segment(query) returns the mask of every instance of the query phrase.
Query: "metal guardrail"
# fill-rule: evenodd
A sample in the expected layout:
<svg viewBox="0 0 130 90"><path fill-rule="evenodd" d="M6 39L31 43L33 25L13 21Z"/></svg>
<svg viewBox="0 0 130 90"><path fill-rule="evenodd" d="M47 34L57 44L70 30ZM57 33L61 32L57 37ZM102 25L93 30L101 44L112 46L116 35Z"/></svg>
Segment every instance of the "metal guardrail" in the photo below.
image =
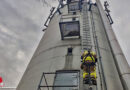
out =
<svg viewBox="0 0 130 90"><path fill-rule="evenodd" d="M52 72L43 72L42 76L41 77L40 82L38 86L38 89L36 90L41 90L43 88L47 88L47 90L49 90L51 89L49 88L53 88L50 90L52 90L53 90L54 87L78 87L80 85L54 85L54 82L53 85L48 85L48 82L46 78L46 75L52 75L53 74L54 75L59 74L72 73L79 73L77 72L81 73L80 72L79 70L58 70L60 71ZM45 85L42 85L43 78L45 81ZM77 88L77 90L78 90L78 89Z"/></svg>

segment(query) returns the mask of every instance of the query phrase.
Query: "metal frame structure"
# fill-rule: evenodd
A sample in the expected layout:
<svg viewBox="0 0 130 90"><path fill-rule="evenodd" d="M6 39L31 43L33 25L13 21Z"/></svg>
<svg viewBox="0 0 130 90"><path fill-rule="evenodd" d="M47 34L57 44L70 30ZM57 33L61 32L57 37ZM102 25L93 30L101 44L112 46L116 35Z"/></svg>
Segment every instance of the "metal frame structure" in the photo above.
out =
<svg viewBox="0 0 130 90"><path fill-rule="evenodd" d="M81 8L80 1L74 1L76 2L72 2L68 4L68 13L78 11L80 11L80 6ZM78 3L78 9L76 10L70 10L70 5L73 3Z"/></svg>
<svg viewBox="0 0 130 90"><path fill-rule="evenodd" d="M82 5L83 0L67 0L68 9L68 13L69 13L77 11L81 11L82 7L81 5ZM79 9L77 10L69 10L70 7L69 6L70 4L75 3L77 2L78 3Z"/></svg>
<svg viewBox="0 0 130 90"><path fill-rule="evenodd" d="M66 22L61 22L59 23L61 35L61 39L63 40L67 37L69 38L70 37L71 38L75 36L65 36L64 35L62 29L62 25L61 27L62 24L71 23L78 23L78 28L79 32L77 36L76 34L77 37L78 35L80 39L80 27L79 23L80 25L79 21L68 21Z"/></svg>
<svg viewBox="0 0 130 90"><path fill-rule="evenodd" d="M48 24L48 20L49 21L49 23L52 18L54 14L53 11L54 13L55 7L52 7L50 11L50 13L44 25L44 26L48 27L47 22Z"/></svg>
<svg viewBox="0 0 130 90"><path fill-rule="evenodd" d="M82 0L67 0L67 4L68 4L72 2L78 1L78 2Z"/></svg>
<svg viewBox="0 0 130 90"><path fill-rule="evenodd" d="M43 88L47 87L48 90L51 90L48 88L52 87L50 88L59 87L76 87L80 88L78 86L80 85L48 85L47 78L46 80L46 75L50 75L55 74L56 77L56 74L71 73L79 73L79 79L80 77L80 70L59 70L55 72L43 72L42 76L41 77L40 82L38 86L38 89L36 90L41 90L41 88ZM45 83L47 85L41 85L43 79L44 77ZM53 89L52 88L52 90L53 90Z"/></svg>
<svg viewBox="0 0 130 90"><path fill-rule="evenodd" d="M110 10L108 8L109 5L107 1L105 1L104 4L106 15L111 25L112 24L114 23L112 19L110 14Z"/></svg>

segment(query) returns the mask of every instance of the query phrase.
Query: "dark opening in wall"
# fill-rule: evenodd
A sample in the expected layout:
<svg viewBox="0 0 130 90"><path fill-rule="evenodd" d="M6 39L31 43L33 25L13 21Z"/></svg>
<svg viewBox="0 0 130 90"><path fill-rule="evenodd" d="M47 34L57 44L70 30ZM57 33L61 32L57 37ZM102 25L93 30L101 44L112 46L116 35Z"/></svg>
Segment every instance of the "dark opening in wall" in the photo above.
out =
<svg viewBox="0 0 130 90"><path fill-rule="evenodd" d="M73 16L72 21L75 21L77 19L74 17Z"/></svg>
<svg viewBox="0 0 130 90"><path fill-rule="evenodd" d="M68 4L68 12L74 12L80 10L80 6L79 1L75 1Z"/></svg>
<svg viewBox="0 0 130 90"><path fill-rule="evenodd" d="M68 48L68 53L66 54L72 54L72 52L73 48L71 47L72 48Z"/></svg>
<svg viewBox="0 0 130 90"><path fill-rule="evenodd" d="M76 15L76 12L73 12L73 15Z"/></svg>
<svg viewBox="0 0 130 90"><path fill-rule="evenodd" d="M72 21L64 21L66 22L63 21L59 23L61 34L61 38L62 40L67 39L71 38L69 39L74 38L80 38L80 25L78 20L72 20L73 18L70 20ZM75 19L77 19L76 17ZM64 20L64 19L63 18L63 20Z"/></svg>

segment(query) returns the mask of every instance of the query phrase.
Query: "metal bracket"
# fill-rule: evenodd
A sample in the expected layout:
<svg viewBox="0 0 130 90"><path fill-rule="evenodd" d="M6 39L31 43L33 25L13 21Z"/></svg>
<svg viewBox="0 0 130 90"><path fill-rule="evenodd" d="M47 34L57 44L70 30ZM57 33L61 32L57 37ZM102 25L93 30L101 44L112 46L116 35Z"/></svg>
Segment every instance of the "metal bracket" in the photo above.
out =
<svg viewBox="0 0 130 90"><path fill-rule="evenodd" d="M50 13L44 25L44 26L48 27L48 24L47 26L48 21L50 21L52 19L54 10L55 10L55 7L52 7L50 11Z"/></svg>
<svg viewBox="0 0 130 90"><path fill-rule="evenodd" d="M43 72L43 73L41 77L40 82L38 86L38 89L36 90L41 90L43 88L47 88L47 90L51 90L48 88L61 87L78 87L78 85L48 85L48 84L47 80L46 75L55 75L59 74L72 73L80 73L80 70L59 70L55 72ZM42 85L42 82L44 78L45 84L46 85ZM79 77L80 77L80 76L79 75Z"/></svg>
<svg viewBox="0 0 130 90"><path fill-rule="evenodd" d="M92 3L93 5L92 0L89 0L88 5L89 3L89 7L88 11L91 11Z"/></svg>
<svg viewBox="0 0 130 90"><path fill-rule="evenodd" d="M111 25L112 24L114 23L112 19L110 14L110 10L108 8L109 5L107 1L105 1L104 4L106 15Z"/></svg>

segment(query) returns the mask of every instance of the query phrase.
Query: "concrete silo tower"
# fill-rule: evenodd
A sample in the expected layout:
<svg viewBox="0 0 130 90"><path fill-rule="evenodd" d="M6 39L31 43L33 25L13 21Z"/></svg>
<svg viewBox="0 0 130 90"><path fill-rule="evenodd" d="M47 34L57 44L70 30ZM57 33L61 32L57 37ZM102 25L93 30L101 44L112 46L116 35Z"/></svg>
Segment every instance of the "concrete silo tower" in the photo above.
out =
<svg viewBox="0 0 130 90"><path fill-rule="evenodd" d="M103 9L99 0L96 1L96 3L92 3L91 0L87 1L88 0L67 0L65 5L63 2L63 0L59 0L59 5L56 11L52 8L49 16L45 24L46 28L45 33L39 44L39 45L32 58L17 88L17 90L90 90L89 85L83 83L82 70L80 69L81 59L81 55L83 51L87 49L92 49L90 50L95 51L98 57L98 62L96 66L97 78L97 85L91 85L91 90L126 90L130 89L130 69L128 64L122 52L114 34L111 25L113 22L109 13L108 7L107 9L108 4L109 3L105 2L105 12Z"/></svg>

